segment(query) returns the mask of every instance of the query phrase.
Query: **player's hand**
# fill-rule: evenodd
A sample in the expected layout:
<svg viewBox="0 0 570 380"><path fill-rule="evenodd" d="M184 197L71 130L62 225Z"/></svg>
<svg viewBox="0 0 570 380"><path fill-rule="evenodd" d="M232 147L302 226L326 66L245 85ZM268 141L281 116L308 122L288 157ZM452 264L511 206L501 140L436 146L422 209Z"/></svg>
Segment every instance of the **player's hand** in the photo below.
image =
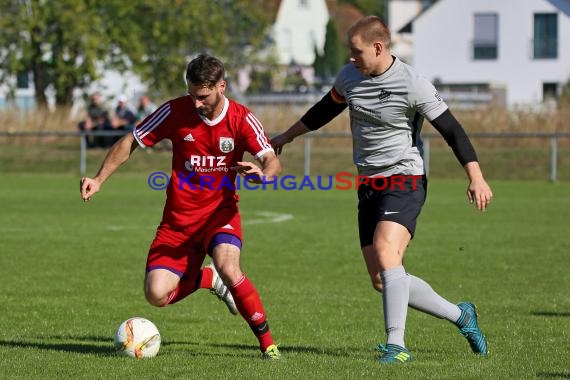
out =
<svg viewBox="0 0 570 380"><path fill-rule="evenodd" d="M89 201L92 196L100 190L100 188L101 184L96 180L91 178L83 177L80 182L80 191L82 200L85 202Z"/></svg>
<svg viewBox="0 0 570 380"><path fill-rule="evenodd" d="M264 174L261 169L256 165L250 162L237 162L238 166L229 167L233 170L237 171L240 175L248 180L248 182L257 183L262 183Z"/></svg>
<svg viewBox="0 0 570 380"><path fill-rule="evenodd" d="M283 133L279 135L272 138L270 142L274 149L277 155L281 154L284 145L291 142L293 140L285 133Z"/></svg>
<svg viewBox="0 0 570 380"><path fill-rule="evenodd" d="M474 203L479 211L485 211L491 201L493 194L491 188L483 178L471 181L468 187L467 191L467 195L470 203Z"/></svg>

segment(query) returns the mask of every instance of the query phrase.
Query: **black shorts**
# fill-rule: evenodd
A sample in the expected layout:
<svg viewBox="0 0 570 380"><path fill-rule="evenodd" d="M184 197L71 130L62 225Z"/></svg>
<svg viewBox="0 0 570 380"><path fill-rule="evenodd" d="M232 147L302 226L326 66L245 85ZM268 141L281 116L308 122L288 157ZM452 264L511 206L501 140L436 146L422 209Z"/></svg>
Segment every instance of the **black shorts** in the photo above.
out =
<svg viewBox="0 0 570 380"><path fill-rule="evenodd" d="M360 242L362 247L372 244L376 226L379 221L392 221L400 224L407 228L413 238L416 226L416 222L426 198L427 180L426 176L412 176L395 175L388 177L375 177L374 182L367 184L361 184L358 189L358 218Z"/></svg>

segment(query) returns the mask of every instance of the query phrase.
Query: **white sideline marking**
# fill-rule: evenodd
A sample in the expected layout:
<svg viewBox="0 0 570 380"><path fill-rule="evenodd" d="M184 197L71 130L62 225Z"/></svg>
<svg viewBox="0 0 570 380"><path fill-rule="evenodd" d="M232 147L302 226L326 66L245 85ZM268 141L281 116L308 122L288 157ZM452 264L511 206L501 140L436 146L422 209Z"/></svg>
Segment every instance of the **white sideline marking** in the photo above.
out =
<svg viewBox="0 0 570 380"><path fill-rule="evenodd" d="M293 215L273 212L267 211L258 211L253 213L261 217L262 218L255 218L243 221L242 222L243 225L250 225L266 223L278 223L293 219Z"/></svg>
<svg viewBox="0 0 570 380"><path fill-rule="evenodd" d="M268 211L257 211L253 213L256 217L249 219L242 219L242 225L254 225L268 223L279 223L287 221L293 219L293 214L280 213ZM140 229L140 226L132 225L124 226L126 225L108 225L104 227L110 231L120 231L136 229ZM156 226L149 226L148 229L156 229Z"/></svg>
<svg viewBox="0 0 570 380"><path fill-rule="evenodd" d="M122 231L128 228L133 229L138 229L138 227L134 226L128 226L130 227L119 225L107 225L106 228L107 230L114 231Z"/></svg>

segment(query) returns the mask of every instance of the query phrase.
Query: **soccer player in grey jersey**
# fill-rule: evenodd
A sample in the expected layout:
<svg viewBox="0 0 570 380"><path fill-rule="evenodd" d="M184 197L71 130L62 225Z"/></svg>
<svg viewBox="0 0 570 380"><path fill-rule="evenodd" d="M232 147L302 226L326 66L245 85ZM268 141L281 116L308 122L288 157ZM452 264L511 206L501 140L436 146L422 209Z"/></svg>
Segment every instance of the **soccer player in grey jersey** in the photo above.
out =
<svg viewBox="0 0 570 380"><path fill-rule="evenodd" d="M272 139L272 144L279 154L283 146L299 136L322 127L348 107L353 139L353 158L359 174L367 179L358 188L358 211L360 243L365 262L374 288L382 293L387 344L379 346L381 363L397 363L410 361L413 357L403 341L408 306L436 317L446 319L455 324L467 339L474 353L488 355L486 339L479 327L474 304L467 302L453 304L436 293L425 281L406 272L403 266L404 253L415 231L416 221L425 199L426 181L421 153L420 127L426 117L444 138L465 170L469 180L467 197L481 212L486 209L493 195L481 171L474 149L460 124L453 116L433 85L409 66L390 54L390 31L381 19L375 16L366 16L349 29L350 63L341 70L331 91L305 113L303 117L286 131ZM399 186L384 186L385 181Z"/></svg>

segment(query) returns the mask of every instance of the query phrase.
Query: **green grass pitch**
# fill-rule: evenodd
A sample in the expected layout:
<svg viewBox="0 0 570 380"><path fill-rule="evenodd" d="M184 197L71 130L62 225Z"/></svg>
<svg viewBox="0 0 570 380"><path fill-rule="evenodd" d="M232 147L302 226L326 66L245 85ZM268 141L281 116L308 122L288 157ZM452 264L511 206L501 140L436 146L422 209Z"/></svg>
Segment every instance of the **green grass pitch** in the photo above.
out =
<svg viewBox="0 0 570 380"><path fill-rule="evenodd" d="M427 280L435 290L452 301L471 300L479 306L480 323L488 338L491 352L487 359L472 355L466 341L450 323L410 310L408 314L406 341L416 360L403 366L382 366L375 362L374 345L385 340L380 295L372 291L358 247L355 191L241 191L245 243L241 265L261 293L274 336L287 360L283 362L260 361L257 343L243 319L230 315L224 305L204 290L173 306L159 309L145 303L142 287L146 254L162 211L164 193L149 189L146 174L117 173L90 203L80 202L78 178L68 174L50 175L3 174L0 178L0 378L173 379L372 379L481 379L570 378L570 251L569 234L570 184L538 182L493 182L495 197L489 210L482 215L466 202L464 181L432 179L416 236L406 254L406 270ZM148 361L119 357L113 351L113 332L122 321L133 316L149 317L159 328L163 341L159 356Z"/></svg>

